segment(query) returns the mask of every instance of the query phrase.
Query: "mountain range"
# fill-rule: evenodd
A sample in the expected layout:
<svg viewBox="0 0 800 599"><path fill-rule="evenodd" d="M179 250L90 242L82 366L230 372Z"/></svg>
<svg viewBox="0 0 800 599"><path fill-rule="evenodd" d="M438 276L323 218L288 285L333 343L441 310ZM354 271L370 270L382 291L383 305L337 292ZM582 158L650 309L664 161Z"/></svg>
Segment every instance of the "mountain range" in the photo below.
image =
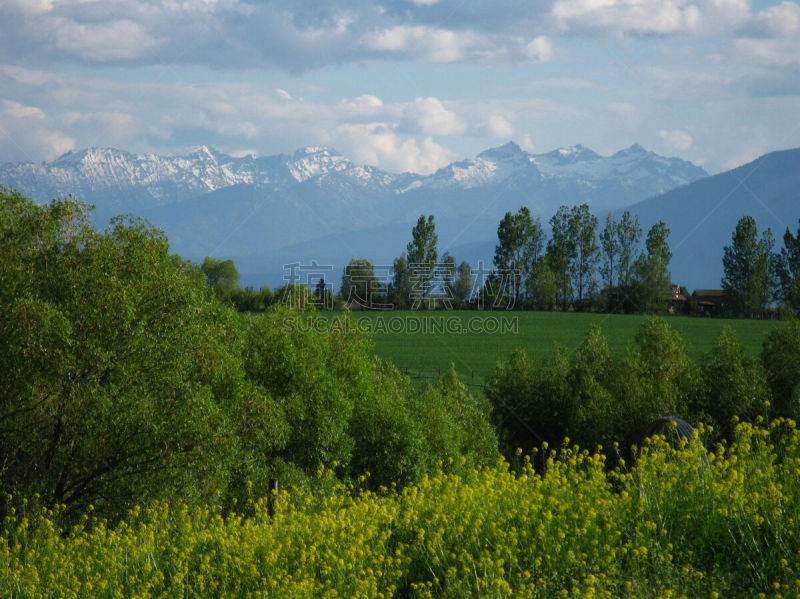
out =
<svg viewBox="0 0 800 599"><path fill-rule="evenodd" d="M48 163L19 162L0 165L0 184L16 188L40 202L68 194L95 205L94 220L101 228L112 214L134 213L145 217L168 234L173 251L197 261L207 255L236 259L246 285L282 285L283 265L293 262L331 264L339 271L350 258L363 256L386 266L403 251L419 214L435 214L441 254L447 249L460 260L492 262L497 223L505 212L526 205L545 222L560 204L587 203L602 220L606 212L629 208L638 214L645 227L662 218L672 230L673 279L688 286L715 287L719 284L722 248L740 215L748 212L780 234L798 217L797 186L800 170L800 150L768 155L751 164L710 178L703 169L679 158L665 158L635 144L606 158L580 145L541 154L528 153L512 142L444 167L429 175L390 173L374 167L357 165L330 148L306 148L289 155L232 157L203 145L184 155L135 154L110 148L94 148L68 153Z"/></svg>

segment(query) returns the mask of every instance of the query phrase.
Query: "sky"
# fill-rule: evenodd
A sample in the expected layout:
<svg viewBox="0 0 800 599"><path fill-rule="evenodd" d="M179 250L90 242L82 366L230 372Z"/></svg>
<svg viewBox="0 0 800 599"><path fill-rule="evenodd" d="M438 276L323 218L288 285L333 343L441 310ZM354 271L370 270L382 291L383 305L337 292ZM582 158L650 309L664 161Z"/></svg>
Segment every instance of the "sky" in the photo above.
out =
<svg viewBox="0 0 800 599"><path fill-rule="evenodd" d="M248 0L0 0L0 162L52 160L66 151L109 146L134 152L181 153L201 144L235 155L291 153L304 146L330 146L357 163L371 164L392 171L428 172L512 140L535 154L580 143L606 156L635 142L661 154L686 158L714 173L737 166L770 151L800 146L800 3L789 1L709 0L341 0L279 2Z"/></svg>

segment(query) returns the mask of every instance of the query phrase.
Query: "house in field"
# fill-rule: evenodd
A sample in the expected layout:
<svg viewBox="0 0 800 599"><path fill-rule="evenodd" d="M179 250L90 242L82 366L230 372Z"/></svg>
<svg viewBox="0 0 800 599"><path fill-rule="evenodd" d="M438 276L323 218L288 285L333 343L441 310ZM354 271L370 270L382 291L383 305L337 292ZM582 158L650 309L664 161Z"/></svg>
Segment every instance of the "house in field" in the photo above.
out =
<svg viewBox="0 0 800 599"><path fill-rule="evenodd" d="M607 286L600 290L608 311L613 312L618 311L629 312L637 310L636 302L636 293L635 289L616 286ZM680 285L672 284L669 292L659 296L660 303L670 314L677 313L681 313L685 311L685 305L688 299L682 292Z"/></svg>
<svg viewBox="0 0 800 599"><path fill-rule="evenodd" d="M663 295L662 299L666 305L669 313L671 314L678 313L683 313L685 310L685 306L688 300L688 298L682 293L680 285L673 284L670 293Z"/></svg>
<svg viewBox="0 0 800 599"><path fill-rule="evenodd" d="M701 315L713 315L720 314L724 309L726 297L724 290L718 289L697 289L692 293L692 297L697 307L697 313Z"/></svg>

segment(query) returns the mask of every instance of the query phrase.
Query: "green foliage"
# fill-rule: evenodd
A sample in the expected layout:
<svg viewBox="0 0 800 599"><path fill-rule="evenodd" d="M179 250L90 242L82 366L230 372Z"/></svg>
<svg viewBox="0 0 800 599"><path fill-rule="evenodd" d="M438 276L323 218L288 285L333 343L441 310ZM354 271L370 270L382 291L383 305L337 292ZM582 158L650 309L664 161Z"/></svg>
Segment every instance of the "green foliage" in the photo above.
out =
<svg viewBox="0 0 800 599"><path fill-rule="evenodd" d="M397 289L406 290L410 293L406 297L415 301L413 307L419 307L420 301L427 298L433 287L433 275L438 261L438 236L435 231L434 216L429 214L427 221L424 215L420 215L416 225L412 228L412 239L407 245L407 261L408 269L403 273L404 281L398 281Z"/></svg>
<svg viewBox="0 0 800 599"><path fill-rule="evenodd" d="M613 217L612 213L608 212L606 219L606 224L600 235L602 258L601 274L607 287L615 286L619 278L619 256L621 247L618 237L619 224Z"/></svg>
<svg viewBox="0 0 800 599"><path fill-rule="evenodd" d="M577 306L582 309L585 301L595 292L596 282L594 276L597 263L600 257L598 245L596 239L596 229L599 221L589 210L588 204L572 206L570 217L570 227L575 243L575 254L571 268L574 280L574 284L577 294Z"/></svg>
<svg viewBox="0 0 800 599"><path fill-rule="evenodd" d="M569 307L573 293L571 267L577 254L576 233L573 228L570 210L567 206L561 206L550 220L552 233L547 245L548 264L553 274L556 284L556 300L563 311Z"/></svg>
<svg viewBox="0 0 800 599"><path fill-rule="evenodd" d="M796 313L800 308L800 224L798 224L798 232L793 236L788 227L783 237L784 247L776 258L774 268L779 284L778 294L780 299Z"/></svg>
<svg viewBox="0 0 800 599"><path fill-rule="evenodd" d="M697 382L696 369L686 355L686 347L681 335L670 327L663 319L651 318L642 324L633 342L620 357L613 354L599 327L591 327L574 353L570 357L560 348L556 348L549 363L537 368L521 349L513 353L508 363L499 362L488 381L486 394L493 408L493 418L505 454L510 457L518 446L524 450L539 442L559 443L565 435L587 447L599 443L609 446L615 441L627 447L636 442L652 420L666 414L685 414Z"/></svg>
<svg viewBox="0 0 800 599"><path fill-rule="evenodd" d="M526 290L533 306L540 310L551 310L554 308L558 291L555 276L550 266L550 260L548 255L544 255L540 257L535 266L534 275L526 281L527 286Z"/></svg>
<svg viewBox="0 0 800 599"><path fill-rule="evenodd" d="M486 401L471 394L459 379L452 364L450 369L433 384L426 385L421 394L414 397L413 408L423 426L423 433L429 449L429 454L433 459L471 468L492 463L498 457L497 438L489 422L490 407Z"/></svg>
<svg viewBox="0 0 800 599"><path fill-rule="evenodd" d="M365 258L352 258L344 268L340 290L340 294L347 306L366 307L372 307L376 301L375 295L379 292L378 281L375 275L373 263Z"/></svg>
<svg viewBox="0 0 800 599"><path fill-rule="evenodd" d="M762 363L766 373L768 384L772 394L774 405L774 414L784 416L800 420L800 321L793 320L769 333L764 343L762 355Z"/></svg>
<svg viewBox="0 0 800 599"><path fill-rule="evenodd" d="M620 415L617 427L617 433L627 446L638 441L638 437L654 419L667 414L685 415L697 381L696 367L688 358L685 339L662 318L652 317L646 320L639 330L633 343L620 361L614 384L614 394L620 406Z"/></svg>
<svg viewBox="0 0 800 599"><path fill-rule="evenodd" d="M0 194L2 252L0 296L0 406L2 471L0 477L4 490L31 497L37 494L45 505L66 504L72 512L93 502L107 514L122 514L126 507L149 498L208 497L226 486L226 458L236 441L226 418L227 402L236 397L242 384L242 370L228 355L233 314L208 299L205 282L196 267L168 255L168 245L163 235L139 220L115 219L105 235L89 227L87 207L69 199L38 207L15 192Z"/></svg>
<svg viewBox="0 0 800 599"><path fill-rule="evenodd" d="M525 289L524 284L534 273L536 264L542 252L544 245L545 235L538 216L535 220L531 215L529 208L522 206L516 213L506 212L497 229L498 244L495 249L494 262L495 267L502 273L513 277L515 297L518 301L522 299L521 291Z"/></svg>
<svg viewBox="0 0 800 599"><path fill-rule="evenodd" d="M730 309L736 314L752 316L764 312L773 295L775 286L772 253L774 241L770 228L766 230L759 239L757 226L754 217L744 215L738 222L732 236L732 245L724 248L723 264L724 274L721 284L726 293L726 298Z"/></svg>
<svg viewBox="0 0 800 599"><path fill-rule="evenodd" d="M638 311L649 312L664 310L666 303L663 298L669 295L671 288L671 280L669 265L672 255L668 242L669 228L660 220L648 232L646 239L646 253L640 254L634 265L635 276L634 289L635 304Z"/></svg>
<svg viewBox="0 0 800 599"><path fill-rule="evenodd" d="M636 248L641 238L642 232L637 215L633 215L627 210L623 212L617 227L617 238L619 245L619 260L617 269L618 275L618 284L624 288L628 288L633 284L635 275L634 268Z"/></svg>
<svg viewBox="0 0 800 599"><path fill-rule="evenodd" d="M454 295L457 299L465 301L469 300L473 291L474 283L474 278L471 267L466 261L462 261L457 268L457 275L454 284Z"/></svg>
<svg viewBox="0 0 800 599"><path fill-rule="evenodd" d="M220 298L229 299L233 293L239 286L240 275L234 261L229 259L222 261L206 256L201 266L201 271L205 274L209 286Z"/></svg>
<svg viewBox="0 0 800 599"><path fill-rule="evenodd" d="M745 355L744 348L733 329L727 326L722 329L711 351L701 362L702 383L694 410L697 414L710 416L719 430L725 430L730 424L731 418L748 419L754 418L769 396L763 369L758 361Z"/></svg>

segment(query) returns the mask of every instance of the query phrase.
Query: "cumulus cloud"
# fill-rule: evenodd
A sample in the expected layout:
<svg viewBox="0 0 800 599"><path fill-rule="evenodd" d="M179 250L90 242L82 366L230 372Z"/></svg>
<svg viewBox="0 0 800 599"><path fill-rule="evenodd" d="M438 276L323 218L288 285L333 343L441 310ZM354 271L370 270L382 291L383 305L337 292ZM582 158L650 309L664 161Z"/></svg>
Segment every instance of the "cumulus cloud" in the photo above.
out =
<svg viewBox="0 0 800 599"><path fill-rule="evenodd" d="M368 48L380 52L409 55L427 61L438 63L456 62L464 58L466 48L473 39L472 34L465 32L457 33L450 30L425 26L413 26L399 25L366 36L364 42Z"/></svg>
<svg viewBox="0 0 800 599"><path fill-rule="evenodd" d="M59 129L58 124L48 117L46 113L38 107L26 105L15 101L4 100L0 106L0 139L4 140L0 145L0 162L8 161L29 160L33 161L44 158L50 160L70 150L75 149L75 139L65 134Z"/></svg>
<svg viewBox="0 0 800 599"><path fill-rule="evenodd" d="M541 62L548 62L552 60L554 55L554 49L551 40L545 36L537 36L525 46L525 55L533 60Z"/></svg>
<svg viewBox="0 0 800 599"><path fill-rule="evenodd" d="M556 0L550 14L559 30L566 32L594 32L621 35L629 34L640 36L656 35L660 36L689 34L694 35L738 27L750 17L749 0Z"/></svg>
<svg viewBox="0 0 800 599"><path fill-rule="evenodd" d="M685 131L678 129L671 130L663 130L659 131L659 136L670 149L680 151L685 151L692 147L693 143L692 137Z"/></svg>
<svg viewBox="0 0 800 599"><path fill-rule="evenodd" d="M245 0L159 2L40 0L6 0L0 7L0 55L12 60L23 57L29 64L76 60L133 64L197 64L239 69L263 66L277 67L293 72L376 59L407 60L433 63L552 60L554 50L540 17L541 7L535 8L510 0L477 0L454 11L432 0L378 2L378 0L280 3L273 0L255 3Z"/></svg>
<svg viewBox="0 0 800 599"><path fill-rule="evenodd" d="M800 34L800 5L794 2L785 1L778 5L770 7L756 14L753 20L755 29L766 35L782 36L786 37L793 36Z"/></svg>
<svg viewBox="0 0 800 599"><path fill-rule="evenodd" d="M415 130L427 135L442 136L460 135L465 132L466 126L454 112L446 108L437 98L428 97L426 98L417 98L414 102L407 105L404 111L404 117L403 124L406 129Z"/></svg>
<svg viewBox="0 0 800 599"><path fill-rule="evenodd" d="M492 115L487 122L487 128L489 133L492 137L504 139L510 139L514 134L514 128L511 122L502 116L498 115Z"/></svg>
<svg viewBox="0 0 800 599"><path fill-rule="evenodd" d="M425 137L420 144L413 138L402 138L383 122L359 125L344 125L338 128L334 136L337 141L337 145L358 162L382 167L391 171L429 174L453 161L455 156L451 151L435 142L431 137Z"/></svg>
<svg viewBox="0 0 800 599"><path fill-rule="evenodd" d="M525 134L520 141L519 144L522 149L528 152L534 152L535 148L531 137L529 134Z"/></svg>

